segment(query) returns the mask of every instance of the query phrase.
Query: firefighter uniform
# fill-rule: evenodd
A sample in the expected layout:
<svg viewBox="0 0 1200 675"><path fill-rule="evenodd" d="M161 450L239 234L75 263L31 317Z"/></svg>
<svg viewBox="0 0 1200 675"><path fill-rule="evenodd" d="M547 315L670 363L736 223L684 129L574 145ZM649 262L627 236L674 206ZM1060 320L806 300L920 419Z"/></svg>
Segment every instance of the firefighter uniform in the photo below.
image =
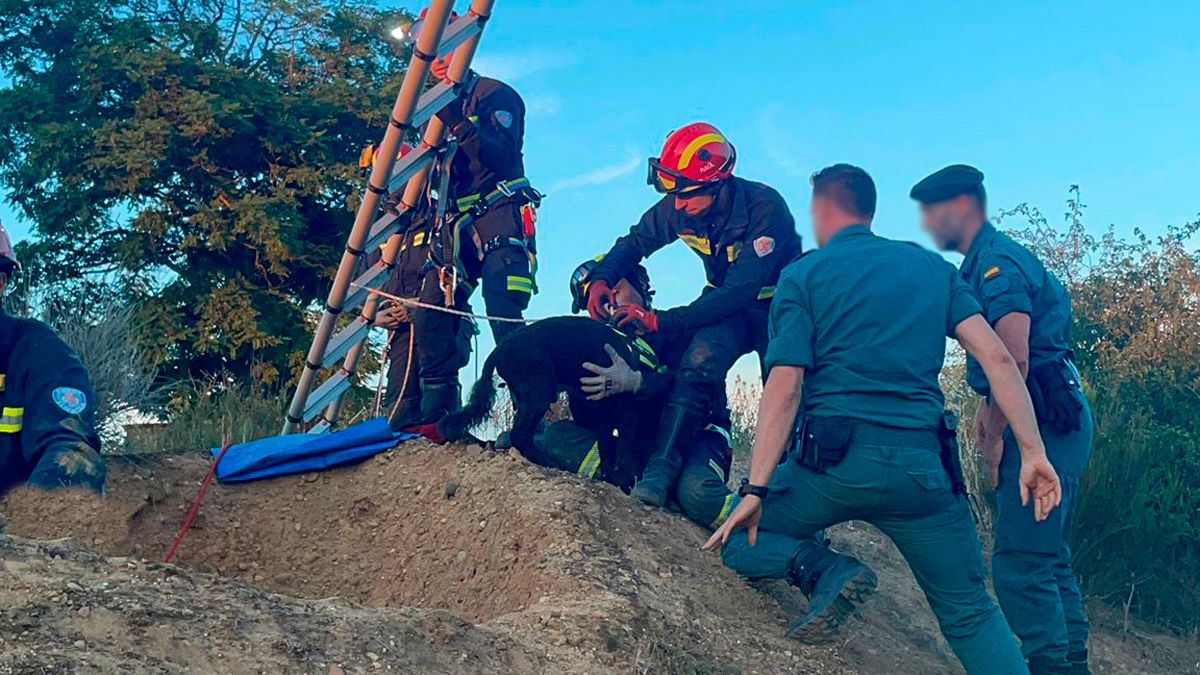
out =
<svg viewBox="0 0 1200 675"><path fill-rule="evenodd" d="M683 339L688 345L680 362L661 427L655 454L644 478L659 505L665 501L668 487L673 484L685 460L674 444L693 435L724 390L726 374L738 358L754 350L762 357L766 351L768 310L781 269L801 253L801 241L785 201L772 187L732 176L719 187L713 208L704 217L692 218L674 208L674 195L668 194L644 215L628 234L619 239L594 271L594 277L613 285L638 262L678 239L701 256L708 282L699 298L688 305L656 313L659 332L672 339Z"/></svg>
<svg viewBox="0 0 1200 675"><path fill-rule="evenodd" d="M999 476L993 559L993 580L998 600L1031 665L1037 669L1039 662L1087 664L1088 625L1080 592L1072 567L1069 540L1074 501L1091 452L1093 425L1090 408L1082 392L1069 345L1072 304L1063 286L1029 250L985 222L973 241L960 270L981 301L987 320L993 325L1010 312L1030 315L1028 384L1048 458L1060 477L1064 499L1045 521L1036 522L1029 507L1021 506L1019 486L1020 453L1010 429L1006 430ZM988 396L990 392L979 363L969 357L967 365L968 382L979 395ZM1056 421L1048 408L1056 397L1069 401L1065 409L1071 420Z"/></svg>
<svg viewBox="0 0 1200 675"><path fill-rule="evenodd" d="M775 471L763 500L757 545L750 547L745 529L733 533L721 553L726 563L744 576L791 579L802 584L811 563L796 544L817 531L854 518L871 522L892 539L914 572L946 638L968 673L1026 673L1023 659L998 607L986 593L984 564L968 501L952 488L955 480L943 465L943 397L938 381L947 339L962 321L981 311L954 267L937 255L912 244L886 240L861 224L843 229L820 249L804 256L784 272L771 312L771 340L765 366L804 367L801 444Z"/></svg>
<svg viewBox="0 0 1200 675"><path fill-rule="evenodd" d="M81 487L100 493L104 489L105 465L99 453L100 441L95 428L95 396L83 365L75 354L54 331L41 322L11 316L0 310L0 495L22 482L40 488Z"/></svg>
<svg viewBox="0 0 1200 675"><path fill-rule="evenodd" d="M453 309L470 312L469 299L477 285L482 285L483 306L489 316L520 320L536 288L536 207L540 196L525 179L522 155L525 108L520 96L505 83L472 74L465 93L438 112L454 140L453 148L440 170L448 173L431 178L449 207L441 222L427 232L427 264L417 297L424 303L445 307L447 276L454 275ZM392 418L392 426L397 429L433 421L460 406L461 393L457 372L469 362L469 340L476 327L464 318L435 310L416 309L412 314L420 366L421 412ZM491 321L491 329L497 343L521 324L510 321Z"/></svg>

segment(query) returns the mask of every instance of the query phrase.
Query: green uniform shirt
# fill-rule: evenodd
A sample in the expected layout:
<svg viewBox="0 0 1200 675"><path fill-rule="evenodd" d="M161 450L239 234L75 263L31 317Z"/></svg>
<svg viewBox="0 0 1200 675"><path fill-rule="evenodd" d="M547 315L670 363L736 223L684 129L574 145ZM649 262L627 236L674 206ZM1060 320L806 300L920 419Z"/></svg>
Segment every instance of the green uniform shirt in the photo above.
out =
<svg viewBox="0 0 1200 675"><path fill-rule="evenodd" d="M867 226L852 226L838 233L822 248L803 256L783 271L771 309L766 369L780 365L806 368L802 402L807 416L843 416L885 426L912 429L937 429L942 421L944 402L938 379L944 359L946 341L959 323L982 310L953 265L938 255L915 244L876 237Z"/></svg>
<svg viewBox="0 0 1200 675"><path fill-rule="evenodd" d="M1005 315L1016 311L1030 316L1029 365L1031 370L1047 362L1068 360L1073 352L1069 346L1071 322L1071 306L1069 297L1060 281L1046 269L1032 252L995 228L991 223L985 222L972 242L961 267L962 276L971 287L983 308L986 319L993 326ZM982 395L988 395L990 390L982 369L973 358L968 357L967 379L971 387Z"/></svg>

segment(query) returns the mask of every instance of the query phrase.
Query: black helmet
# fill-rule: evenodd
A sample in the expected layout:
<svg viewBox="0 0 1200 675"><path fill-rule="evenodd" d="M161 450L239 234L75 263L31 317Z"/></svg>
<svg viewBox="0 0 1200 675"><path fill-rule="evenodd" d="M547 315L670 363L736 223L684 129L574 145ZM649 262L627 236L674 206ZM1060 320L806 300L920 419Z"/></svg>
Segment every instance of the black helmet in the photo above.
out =
<svg viewBox="0 0 1200 675"><path fill-rule="evenodd" d="M604 255L599 255L594 258L584 262L575 269L570 278L570 290L572 298L572 313L577 313L587 306L587 291L591 276L598 265L604 259ZM631 283L643 298L649 308L653 294L648 272L643 265L639 264L624 278Z"/></svg>

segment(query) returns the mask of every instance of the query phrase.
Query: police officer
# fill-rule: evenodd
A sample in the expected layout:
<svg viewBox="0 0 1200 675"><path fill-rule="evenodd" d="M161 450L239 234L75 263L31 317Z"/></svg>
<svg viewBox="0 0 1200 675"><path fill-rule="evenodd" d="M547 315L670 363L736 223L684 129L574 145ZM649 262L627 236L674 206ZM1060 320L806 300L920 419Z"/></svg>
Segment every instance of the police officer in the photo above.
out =
<svg viewBox="0 0 1200 675"><path fill-rule="evenodd" d="M422 285L420 300L430 304L446 305L446 287L455 287L450 306L463 310L476 285L482 285L483 303L488 316L520 320L536 288L536 207L541 197L524 176L523 149L525 106L517 92L505 83L469 72L458 97L436 114L446 127L453 147L443 164L441 176L436 171L430 182L446 192L437 198L445 201L447 213L434 242L433 267ZM434 310L417 310L411 314L418 336L429 336L419 342L422 409L418 417L398 417L391 420L396 428L432 421L459 406L461 394L457 371L467 362L458 355L458 338L444 338L461 334L464 319ZM453 52L432 61L431 72L435 80L446 80L454 57ZM510 321L491 321L492 333L497 343L521 324ZM419 21L413 35L422 28Z"/></svg>
<svg viewBox="0 0 1200 675"><path fill-rule="evenodd" d="M980 307L954 268L932 251L875 236L870 228L877 200L873 181L862 169L839 163L812 176L814 233L821 248L797 260L782 275L771 311L770 344L765 362L769 373L761 401L748 482L742 485L743 500L705 546L711 550L724 543L723 558L733 569L748 577L785 577L803 572L806 562L794 554L798 538L849 519L868 520L892 539L914 572L949 643L968 673L1025 673L1026 666L1002 615L986 591L984 565L968 501L952 487L962 479L944 468L957 449L946 424L938 375L943 363L946 336L956 337L978 360L992 384L995 400L1011 421L1020 452L1019 481L1022 499L1032 499L1034 512L1025 515L1042 521L1059 501L1059 480L1046 458L1029 400L1013 359L979 313ZM849 613L858 600L856 588L850 587L830 613ZM781 465L780 460L791 443L797 420L801 421L798 446Z"/></svg>
<svg viewBox="0 0 1200 675"><path fill-rule="evenodd" d="M45 489L79 486L101 494L104 486L105 464L99 453L100 442L96 432L94 415L95 397L83 366L75 354L51 329L41 322L7 315L0 301L0 496L21 483ZM20 267L7 233L0 224L0 299L14 274Z"/></svg>
<svg viewBox="0 0 1200 675"><path fill-rule="evenodd" d="M996 595L1012 629L1017 634L1032 673L1087 673L1088 624L1072 566L1068 543L1074 500L1090 454L1093 426L1090 410L1081 390L1070 347L1071 302L1062 284L1030 251L996 229L987 219L983 174L973 167L953 164L925 178L912 188L911 197L921 203L923 224L941 248L965 254L960 272L982 305L984 315L1018 363L1032 399L1049 460L1062 479L1063 505L1046 521L1034 522L1018 496L1018 446L977 359L968 356L967 381L983 397L975 417L975 435L998 489L992 576Z"/></svg>
<svg viewBox="0 0 1200 675"><path fill-rule="evenodd" d="M685 459L682 445L691 439L724 389L727 372L741 355L751 352L765 353L768 308L780 270L800 253L801 243L792 217L782 197L771 187L732 176L736 161L736 150L723 134L710 124L692 123L669 134L660 157L649 159L648 182L665 196L617 241L595 272L596 281L589 288L588 311L595 320L615 317L619 325L684 340L687 346L666 405L655 450L642 478L631 494L647 504L664 506ZM622 307L610 313L612 287L627 269L678 238L703 259L708 283L698 299L688 305L660 312L638 307Z"/></svg>

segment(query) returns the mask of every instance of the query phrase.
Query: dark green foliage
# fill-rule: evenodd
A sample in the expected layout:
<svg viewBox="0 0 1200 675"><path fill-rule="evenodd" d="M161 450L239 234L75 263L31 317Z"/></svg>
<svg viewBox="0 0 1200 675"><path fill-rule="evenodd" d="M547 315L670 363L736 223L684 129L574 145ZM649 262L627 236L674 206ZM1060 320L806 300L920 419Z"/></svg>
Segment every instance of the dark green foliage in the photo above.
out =
<svg viewBox="0 0 1200 675"><path fill-rule="evenodd" d="M1086 235L1077 188L1073 188L1068 204L1066 233L1054 231L1037 210L1021 206L1006 215L1024 217L1029 227L1018 233L1068 285L1073 298L1075 352L1096 417L1097 439L1083 484L1073 543L1075 563L1087 592L1114 603L1127 604L1137 615L1184 630L1200 629L1200 254L1194 249L1200 221L1172 230L1156 240L1136 231L1132 242L1119 238L1111 230L1099 239Z"/></svg>
<svg viewBox="0 0 1200 675"><path fill-rule="evenodd" d="M404 53L385 36L401 15L363 3L309 0L0 0L0 72L9 82L0 92L0 180L8 189L10 202L35 225L36 238L20 251L31 284L48 292L47 301L115 293L141 307L152 337L149 350L171 379L224 371L274 384L289 377L309 339L308 313L326 291L357 202L356 158L362 146L380 136L406 64Z"/></svg>

